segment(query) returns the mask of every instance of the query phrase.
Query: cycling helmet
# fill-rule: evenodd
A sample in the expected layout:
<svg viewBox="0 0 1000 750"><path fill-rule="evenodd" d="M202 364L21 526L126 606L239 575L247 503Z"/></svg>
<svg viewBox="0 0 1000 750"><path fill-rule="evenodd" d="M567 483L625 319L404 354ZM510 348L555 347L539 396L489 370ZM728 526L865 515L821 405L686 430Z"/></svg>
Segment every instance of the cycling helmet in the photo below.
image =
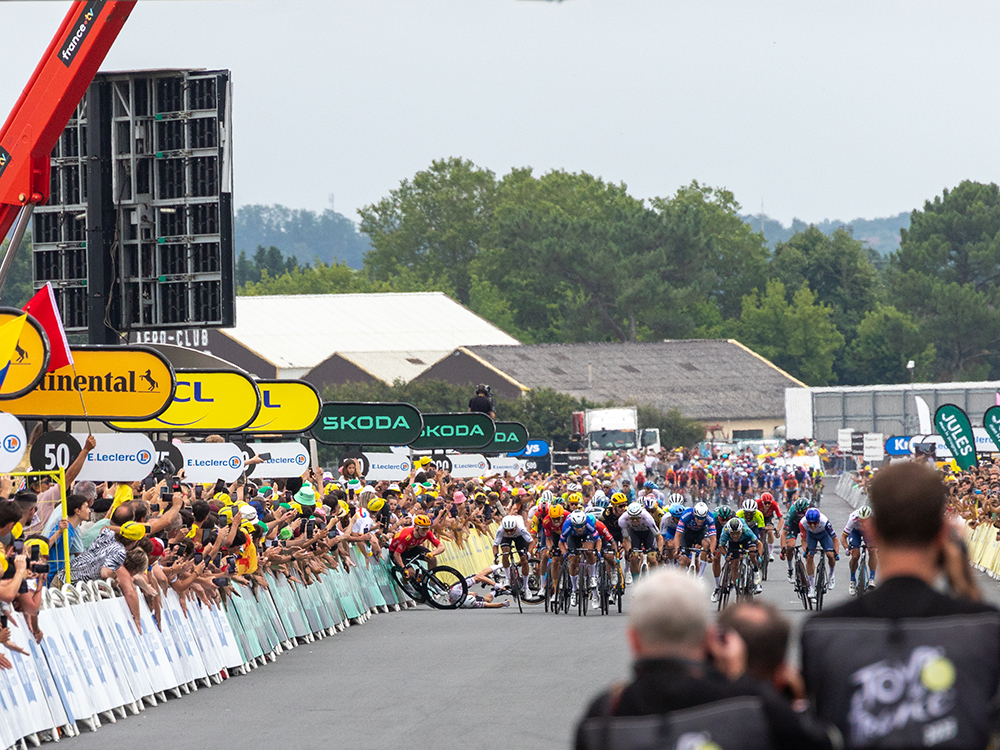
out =
<svg viewBox="0 0 1000 750"><path fill-rule="evenodd" d="M819 522L820 518L820 511L816 508L809 508L805 515L805 519L807 523L812 524Z"/></svg>
<svg viewBox="0 0 1000 750"><path fill-rule="evenodd" d="M796 513L802 514L806 512L809 508L809 501L804 498L801 498L793 504L792 508Z"/></svg>
<svg viewBox="0 0 1000 750"><path fill-rule="evenodd" d="M570 506L578 505L583 501L582 495L578 492L574 492L569 495L567 501Z"/></svg>
<svg viewBox="0 0 1000 750"><path fill-rule="evenodd" d="M858 518L863 520L871 516L872 510L870 506L864 505L866 506L861 506L858 510Z"/></svg>
<svg viewBox="0 0 1000 750"><path fill-rule="evenodd" d="M587 516L585 512L581 510L576 510L570 514L569 518L571 525L575 528L583 528L587 523Z"/></svg>
<svg viewBox="0 0 1000 750"><path fill-rule="evenodd" d="M773 502L774 499L772 493L766 492L761 495L761 501L766 504L766 503Z"/></svg>
<svg viewBox="0 0 1000 750"><path fill-rule="evenodd" d="M743 511L748 514L752 514L756 513L757 509L756 502L752 499L748 499L743 502L742 507Z"/></svg>
<svg viewBox="0 0 1000 750"><path fill-rule="evenodd" d="M429 528L431 525L431 520L427 515L421 514L414 517L413 521L414 527L422 527Z"/></svg>
<svg viewBox="0 0 1000 750"><path fill-rule="evenodd" d="M683 505L684 501L684 497L679 493L674 493L670 495L669 500L673 504L679 504Z"/></svg>
<svg viewBox="0 0 1000 750"><path fill-rule="evenodd" d="M553 494L550 490L545 490L541 492L540 498L539 498L541 502L551 502L553 499Z"/></svg>
<svg viewBox="0 0 1000 750"><path fill-rule="evenodd" d="M593 499L591 504L596 508L602 510L608 506L609 502L608 498L603 494Z"/></svg>
<svg viewBox="0 0 1000 750"><path fill-rule="evenodd" d="M715 514L716 518L721 521L724 521L732 518L734 515L732 508L726 505L721 505L716 509Z"/></svg>
<svg viewBox="0 0 1000 750"><path fill-rule="evenodd" d="M703 502L699 502L694 505L693 509L693 513L696 518L701 519L705 519L708 515L709 510L707 505Z"/></svg>
<svg viewBox="0 0 1000 750"><path fill-rule="evenodd" d="M734 517L727 522L726 527L730 535L742 534L743 524L739 518Z"/></svg>
<svg viewBox="0 0 1000 750"><path fill-rule="evenodd" d="M646 490L656 490L659 488L658 487L654 482L650 481L646 481L643 486Z"/></svg>
<svg viewBox="0 0 1000 750"><path fill-rule="evenodd" d="M518 516L508 515L503 518L501 524L502 529L506 531L511 531L515 530L518 526Z"/></svg>
<svg viewBox="0 0 1000 750"><path fill-rule="evenodd" d="M562 518L565 514L565 510L562 506L558 504L553 504L549 509L548 514L550 518L554 519L558 519Z"/></svg>
<svg viewBox="0 0 1000 750"><path fill-rule="evenodd" d="M628 500L626 494L619 492L615 493L611 496L610 503L612 505L620 505L627 504Z"/></svg>
<svg viewBox="0 0 1000 750"><path fill-rule="evenodd" d="M629 516L634 518L638 517L642 514L643 510L642 506L636 502L632 502L627 507L627 512Z"/></svg>
<svg viewBox="0 0 1000 750"><path fill-rule="evenodd" d="M683 514L685 508L682 503L674 502L669 508L669 512L673 517L678 518Z"/></svg>
<svg viewBox="0 0 1000 750"><path fill-rule="evenodd" d="M651 495L647 495L642 498L642 502L645 508L651 510L657 506L657 502L655 497Z"/></svg>

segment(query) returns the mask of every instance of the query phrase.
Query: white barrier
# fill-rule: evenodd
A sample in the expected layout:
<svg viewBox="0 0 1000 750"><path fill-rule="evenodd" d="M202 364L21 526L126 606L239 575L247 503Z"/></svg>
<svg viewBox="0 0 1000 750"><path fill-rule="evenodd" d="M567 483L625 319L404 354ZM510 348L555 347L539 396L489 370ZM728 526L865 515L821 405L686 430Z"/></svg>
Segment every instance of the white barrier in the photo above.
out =
<svg viewBox="0 0 1000 750"><path fill-rule="evenodd" d="M840 476L835 489L836 494L842 498L855 509L868 503L868 499L867 492L859 485L856 473L844 471Z"/></svg>
<svg viewBox="0 0 1000 750"><path fill-rule="evenodd" d="M0 749L78 734L81 726L95 732L104 722L114 722L167 699L167 692L177 697L274 660L283 650L294 647L298 638L310 642L365 621L373 613L412 605L391 581L385 561L371 561L370 567L357 551L352 552L358 567L326 572L310 586L293 585L283 577L268 576L268 589L237 588L224 608L205 605L194 598L183 602L172 589L162 596L161 628L140 596L140 634L124 602L106 582L86 582L44 592L38 624L43 636L37 645L21 613L10 613L12 641L29 653L23 655L0 648L14 668L0 671Z"/></svg>

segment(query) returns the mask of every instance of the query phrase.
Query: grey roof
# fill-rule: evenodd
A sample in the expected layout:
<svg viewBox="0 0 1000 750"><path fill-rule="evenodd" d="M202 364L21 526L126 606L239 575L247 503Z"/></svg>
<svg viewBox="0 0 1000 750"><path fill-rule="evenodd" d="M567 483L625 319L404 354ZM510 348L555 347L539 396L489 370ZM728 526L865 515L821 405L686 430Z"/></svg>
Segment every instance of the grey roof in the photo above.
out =
<svg viewBox="0 0 1000 750"><path fill-rule="evenodd" d="M596 402L614 401L653 405L663 410L678 409L684 416L706 422L784 417L786 387L805 387L801 382L735 340L709 340L693 339L643 343L602 343L470 346L463 348L523 387L552 389Z"/></svg>

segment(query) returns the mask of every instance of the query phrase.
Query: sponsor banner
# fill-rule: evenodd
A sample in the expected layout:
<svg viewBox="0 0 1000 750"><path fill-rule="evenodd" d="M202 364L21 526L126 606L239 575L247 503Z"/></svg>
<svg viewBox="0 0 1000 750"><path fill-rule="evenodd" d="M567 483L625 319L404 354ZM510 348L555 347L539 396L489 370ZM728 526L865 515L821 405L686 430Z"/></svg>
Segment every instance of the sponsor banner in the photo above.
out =
<svg viewBox="0 0 1000 750"><path fill-rule="evenodd" d="M838 449L843 453L852 453L852 437L854 430L849 428L845 429L838 429L837 442Z"/></svg>
<svg viewBox="0 0 1000 750"><path fill-rule="evenodd" d="M411 443L411 448L421 450L453 450L457 451L482 449L494 442L496 431L494 422L488 415L475 412L449 413L423 414L423 428L419 437Z"/></svg>
<svg viewBox="0 0 1000 750"><path fill-rule="evenodd" d="M77 478L80 481L107 482L133 482L143 479L150 474L158 458L158 454L152 442L147 436L140 434L133 435L101 433L94 435L96 446L89 454ZM87 433L71 433L78 445L83 446L88 436Z"/></svg>
<svg viewBox="0 0 1000 750"><path fill-rule="evenodd" d="M536 458L550 455L550 446L546 441L540 440L529 440L523 450L518 451L508 452L508 456L513 456L525 458L530 457Z"/></svg>
<svg viewBox="0 0 1000 750"><path fill-rule="evenodd" d="M891 456L910 455L910 446L911 436L894 436L889 438L885 442L884 447L885 453Z"/></svg>
<svg viewBox="0 0 1000 750"><path fill-rule="evenodd" d="M955 461L961 469L966 470L977 464L975 437L967 414L958 406L951 404L944 404L937 409L934 420L936 428L951 452Z"/></svg>
<svg viewBox="0 0 1000 750"><path fill-rule="evenodd" d="M367 463L366 479L378 481L384 480L389 481L400 481L408 477L412 469L412 463L408 457L395 453L376 453L364 452L364 458Z"/></svg>
<svg viewBox="0 0 1000 750"><path fill-rule="evenodd" d="M258 380L257 385L261 395L261 406L258 415L244 431L250 433L297 433L309 431L316 423L319 418L322 405L320 394L312 384L298 380Z"/></svg>
<svg viewBox="0 0 1000 750"><path fill-rule="evenodd" d="M412 444L420 435L423 425L421 414L413 405L402 403L327 402L323 405L319 419L312 429L313 434L318 441L334 445L377 446L400 446Z"/></svg>
<svg viewBox="0 0 1000 750"><path fill-rule="evenodd" d="M996 452L996 446L1000 446L1000 405L988 408L984 414L983 421L984 426L983 429L987 434L994 445L992 450L984 450L977 444L977 449L981 452Z"/></svg>
<svg viewBox="0 0 1000 750"><path fill-rule="evenodd" d="M36 387L24 396L2 402L3 410L21 418L81 420L85 416L81 400L85 403L89 419L96 421L139 421L152 419L162 413L170 403L174 393L175 377L173 368L162 354L146 347L131 345L126 347L76 346L71 348L75 363L75 371L69 367L44 375Z"/></svg>
<svg viewBox="0 0 1000 750"><path fill-rule="evenodd" d="M28 393L38 385L48 368L50 357L50 349L47 335L38 320L29 314L20 335L7 372L0 387L0 400L16 398ZM15 308L0 307L0 327L26 313Z"/></svg>
<svg viewBox="0 0 1000 750"><path fill-rule="evenodd" d="M167 409L150 421L108 422L114 429L122 431L186 432L212 433L239 432L256 418L261 406L260 392L252 378L240 372L209 369L177 369L176 374L176 388L171 402Z"/></svg>
<svg viewBox="0 0 1000 750"><path fill-rule="evenodd" d="M451 462L451 476L458 478L469 478L485 476L492 473L490 469L491 462L485 456L478 454L453 454L448 456Z"/></svg>
<svg viewBox="0 0 1000 750"><path fill-rule="evenodd" d="M495 423L495 435L493 441L483 449L483 453L516 453L525 449L528 443L528 430L524 425L518 422L499 422Z"/></svg>
<svg viewBox="0 0 1000 750"><path fill-rule="evenodd" d="M863 440L863 460L867 462L870 461L880 461L884 456L884 435L881 433L865 433Z"/></svg>
<svg viewBox="0 0 1000 750"><path fill-rule="evenodd" d="M7 473L15 470L19 464L24 454L27 442L23 426L18 419L9 414L0 413L0 473Z"/></svg>
<svg viewBox="0 0 1000 750"><path fill-rule="evenodd" d="M500 474L507 472L511 474L515 474L522 470L524 464L521 459L510 457L489 458L491 473Z"/></svg>
<svg viewBox="0 0 1000 750"><path fill-rule="evenodd" d="M193 483L213 483L220 479L230 483L236 480L243 471L243 454L239 447L232 443L183 443L178 446L184 459L185 481Z"/></svg>
<svg viewBox="0 0 1000 750"><path fill-rule="evenodd" d="M521 459L523 463L525 472L529 473L534 472L538 472L542 474L549 474L552 469L552 456L549 454L537 457L526 457Z"/></svg>
<svg viewBox="0 0 1000 750"><path fill-rule="evenodd" d="M247 475L255 478L266 479L300 477L309 467L309 454L305 446L297 442L285 442L283 443L251 443L247 445L252 457L270 456L262 463L247 467Z"/></svg>

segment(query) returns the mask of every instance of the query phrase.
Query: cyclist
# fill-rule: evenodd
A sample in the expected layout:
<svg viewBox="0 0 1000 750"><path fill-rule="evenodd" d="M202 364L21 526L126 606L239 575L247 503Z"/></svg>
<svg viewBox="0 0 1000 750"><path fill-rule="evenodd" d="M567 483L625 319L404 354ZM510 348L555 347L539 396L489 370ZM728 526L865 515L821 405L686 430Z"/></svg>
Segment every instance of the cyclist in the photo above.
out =
<svg viewBox="0 0 1000 750"><path fill-rule="evenodd" d="M673 502L669 507L668 512L662 515L659 525L660 532L665 542L663 546L664 554L664 560L669 562L674 560L675 547L673 543L679 521L685 510L685 506L680 502ZM680 497L679 493L674 493L670 498Z"/></svg>
<svg viewBox="0 0 1000 750"><path fill-rule="evenodd" d="M662 507L665 503L665 498L663 494L655 483L651 481L646 481L643 486L645 493L644 498L652 498L658 507Z"/></svg>
<svg viewBox="0 0 1000 750"><path fill-rule="evenodd" d="M623 545L623 532L618 522L628 503L627 496L622 492L612 494L609 505L599 517L613 538L617 557ZM626 568L625 577L626 585L631 584L631 572Z"/></svg>
<svg viewBox="0 0 1000 750"><path fill-rule="evenodd" d="M521 516L509 515L503 518L494 540L493 547L493 554L495 560L499 550L502 555L502 563L509 583L512 579L511 570L511 545L513 544L519 555L522 580L527 580L529 573L529 559L530 553L534 546L534 540L525 527Z"/></svg>
<svg viewBox="0 0 1000 750"><path fill-rule="evenodd" d="M719 547L727 557L727 563L730 567L729 575L730 585L737 580L738 572L737 564L739 555L745 553L750 554L750 559L755 571L755 593L761 593L762 587L756 580L757 561L763 552L763 545L743 518L733 517L725 525L719 541ZM722 589L718 586L713 593L712 602L717 602Z"/></svg>
<svg viewBox="0 0 1000 750"><path fill-rule="evenodd" d="M591 585L596 587L596 555L594 551L595 544L600 538L596 530L595 519L580 510L574 510L563 524L559 539L559 546L562 553L566 558L572 583L572 594L570 606L576 606L578 591L579 551L582 547L586 552L587 563L591 574Z"/></svg>
<svg viewBox="0 0 1000 750"><path fill-rule="evenodd" d="M735 517L733 509L727 505L721 505L714 511L714 523L717 533L714 554L712 554L712 569L716 590L720 586L721 566L723 551L719 543L719 539L722 529L728 521Z"/></svg>
<svg viewBox="0 0 1000 750"><path fill-rule="evenodd" d="M431 530L431 520L427 515L419 514L413 518L413 524L398 531L393 538L389 546L389 551L395 564L403 569L408 578L412 572L407 566L410 561L416 557L422 555L427 556L429 567L435 567L436 562L435 558L445 552L445 546L434 534ZM436 546L430 552L423 544L425 541Z"/></svg>
<svg viewBox="0 0 1000 750"><path fill-rule="evenodd" d="M656 525L659 526L662 519L665 514L663 507L659 505L655 496L648 493L642 497L641 503L646 510L652 517Z"/></svg>
<svg viewBox="0 0 1000 750"><path fill-rule="evenodd" d="M767 535L766 542L768 546L769 561L774 562L775 527L774 518L782 519L783 515L778 504L770 492L763 492L757 502L757 507L763 516L765 521L765 528Z"/></svg>
<svg viewBox="0 0 1000 750"><path fill-rule="evenodd" d="M567 514L565 508L555 501L549 508L548 513L542 522L541 527L540 539L544 539L545 546L541 553L551 567L551 582L554 587L559 580L562 560L559 544L560 534Z"/></svg>
<svg viewBox="0 0 1000 750"><path fill-rule="evenodd" d="M757 503L753 498L748 498L743 502L741 510L736 513L737 517L743 519L762 543L764 542L766 522L764 516L758 508Z"/></svg>
<svg viewBox="0 0 1000 750"><path fill-rule="evenodd" d="M816 594L814 575L815 564L813 556L818 546L822 546L829 562L829 589L833 591L835 584L835 563L839 558L839 543L829 519L816 508L809 508L800 523L800 528L806 548L806 564L810 598L815 598Z"/></svg>
<svg viewBox="0 0 1000 750"><path fill-rule="evenodd" d="M715 519L704 502L698 502L691 508L684 511L677 523L675 535L673 541L673 556L680 555L680 564L686 568L691 562L690 551L699 548L710 556L714 556L716 539ZM698 571L699 577L703 575L707 560L703 558L699 560Z"/></svg>
<svg viewBox="0 0 1000 750"><path fill-rule="evenodd" d="M501 593L500 588L491 577L495 571L495 566L490 566L476 574L465 578L467 593L458 608L479 609L504 608L510 606L509 599L502 602L493 601L495 597ZM449 589L449 599L454 605L462 596L462 583L457 583ZM493 590L492 594L479 595L472 592L472 588L477 582L485 586L492 586Z"/></svg>
<svg viewBox="0 0 1000 750"><path fill-rule="evenodd" d="M645 511L639 503L632 503L627 506L626 513L622 514L619 520L619 525L623 532L624 546L625 552L629 559L629 567L633 575L638 573L641 566L641 553L648 553L649 567L655 566L657 552L662 551L663 547L663 538L659 536L658 529L649 513Z"/></svg>
<svg viewBox="0 0 1000 750"><path fill-rule="evenodd" d="M857 593L856 580L856 575L859 562L861 545L866 542L866 532L872 512L870 507L866 505L855 510L849 517L842 534L843 544L850 553L850 584L849 589L852 596ZM878 562L875 546L868 545L868 565L870 573L866 588L875 588L874 580Z"/></svg>
<svg viewBox="0 0 1000 750"><path fill-rule="evenodd" d="M592 516L599 540L598 544L599 548L598 552L604 559L611 570L617 570L616 559L619 553L618 543L608 526L598 517ZM600 602L600 593L598 589L596 577L596 563L590 570L592 587L595 604Z"/></svg>
<svg viewBox="0 0 1000 750"><path fill-rule="evenodd" d="M810 506L806 499L800 497L789 509L781 532L780 543L782 554L787 564L788 573L787 577L789 583L795 584L793 568L794 558L794 550L798 540L799 526Z"/></svg>
<svg viewBox="0 0 1000 750"><path fill-rule="evenodd" d="M796 478L794 472L787 474L783 484L786 498L786 506L788 506L796 499L798 491L798 481Z"/></svg>

